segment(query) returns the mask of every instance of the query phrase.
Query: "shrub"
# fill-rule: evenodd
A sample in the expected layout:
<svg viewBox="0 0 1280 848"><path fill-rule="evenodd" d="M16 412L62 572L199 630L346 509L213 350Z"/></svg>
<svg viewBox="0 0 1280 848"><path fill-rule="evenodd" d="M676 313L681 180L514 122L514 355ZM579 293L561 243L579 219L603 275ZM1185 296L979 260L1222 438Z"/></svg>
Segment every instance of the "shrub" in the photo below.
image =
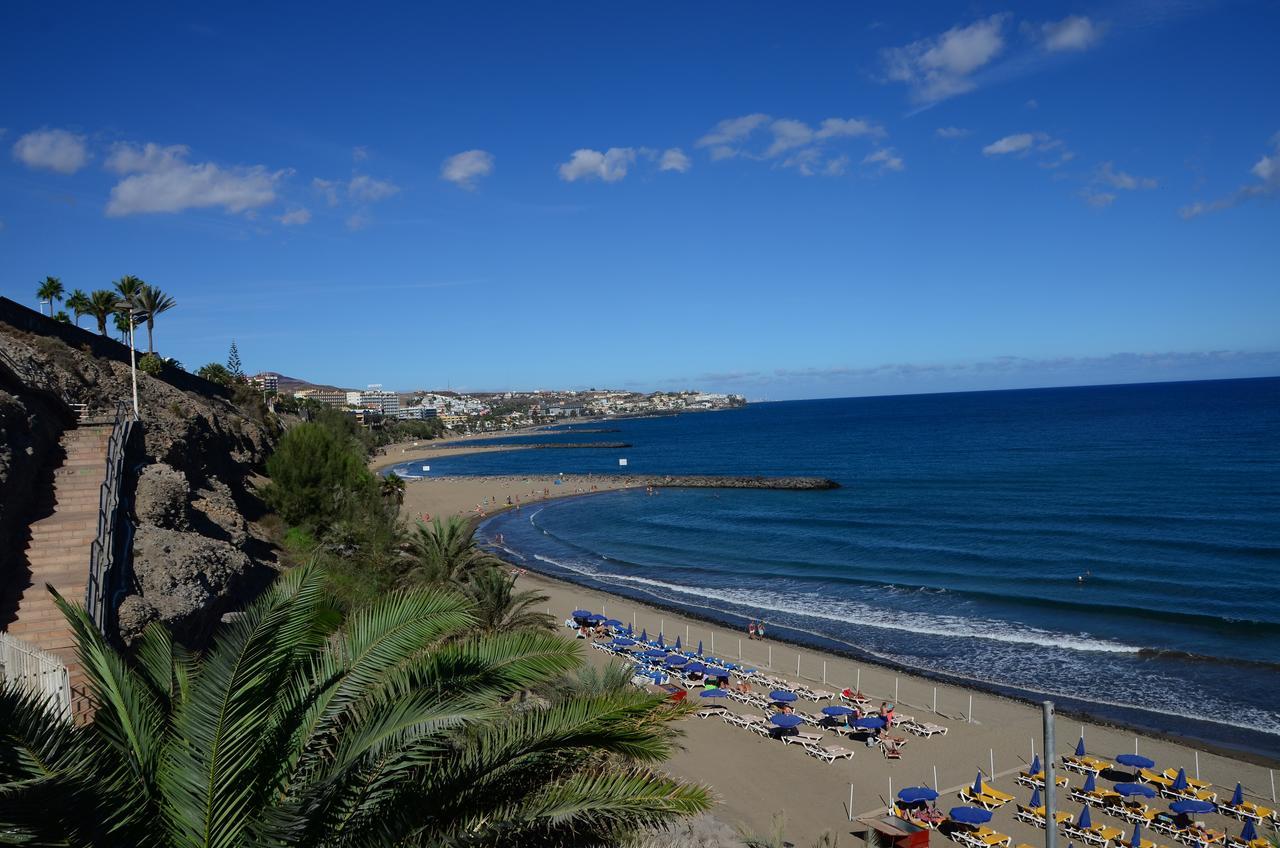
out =
<svg viewBox="0 0 1280 848"><path fill-rule="evenodd" d="M266 499L289 524L325 528L346 511L351 501L377 495L377 483L350 442L331 429L317 424L305 423L296 426L286 433L266 465L271 481L265 491Z"/></svg>
<svg viewBox="0 0 1280 848"><path fill-rule="evenodd" d="M164 367L164 363L161 358L153 354L148 353L141 358L137 363L137 369L152 376L158 376L162 371Z"/></svg>

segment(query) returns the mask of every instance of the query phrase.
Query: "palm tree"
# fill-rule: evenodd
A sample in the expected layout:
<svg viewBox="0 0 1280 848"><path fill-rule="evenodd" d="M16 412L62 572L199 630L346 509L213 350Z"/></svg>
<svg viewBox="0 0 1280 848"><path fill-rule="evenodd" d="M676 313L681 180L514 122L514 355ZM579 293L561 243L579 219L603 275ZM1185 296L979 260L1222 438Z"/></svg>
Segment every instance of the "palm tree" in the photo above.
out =
<svg viewBox="0 0 1280 848"><path fill-rule="evenodd" d="M155 316L171 309L176 305L175 299L155 287L144 284L138 291L132 299L140 314L144 312L148 336L148 353L154 353L153 333Z"/></svg>
<svg viewBox="0 0 1280 848"><path fill-rule="evenodd" d="M81 289L74 289L66 300L66 306L72 310L75 316L76 322L76 326L79 326L79 319L86 314L90 314L89 303L89 297Z"/></svg>
<svg viewBox="0 0 1280 848"><path fill-rule="evenodd" d="M41 303L48 302L50 307L50 316L53 316L55 302L61 301L64 296L64 288L59 278L51 276L47 276L39 285L37 291L38 298Z"/></svg>
<svg viewBox="0 0 1280 848"><path fill-rule="evenodd" d="M206 655L193 658L154 622L140 637L132 664L106 643L83 610L56 599L76 632L79 654L97 710L90 724L78 726L12 686L0 687L0 831L5 841L32 844L226 848L237 846L550 845L617 844L637 831L708 809L709 792L652 770L674 749L674 721L691 711L634 689L517 704L510 698L583 665L578 643L544 632L473 633L473 614L464 600L447 592L391 593L343 621L326 595L319 572L303 567L283 576L233 622L223 626Z"/></svg>
<svg viewBox="0 0 1280 848"><path fill-rule="evenodd" d="M120 301L117 301L117 306L113 316L113 322L115 330L120 334L122 343L129 344L129 335L131 326L129 316L127 311L120 311Z"/></svg>
<svg viewBox="0 0 1280 848"><path fill-rule="evenodd" d="M99 331L102 335L107 336L107 319L117 311L118 295L110 290L101 289L93 291L89 296L89 303L86 312L96 319Z"/></svg>
<svg viewBox="0 0 1280 848"><path fill-rule="evenodd" d="M465 519L455 516L443 521L436 517L430 525L419 523L410 540L410 553L413 563L406 575L406 582L410 585L460 585L467 582L471 576L484 569L504 565L501 560L476 545L473 536L474 530Z"/></svg>
<svg viewBox="0 0 1280 848"><path fill-rule="evenodd" d="M125 275L113 283L114 287L119 299L125 301L134 301L146 287L146 283L136 276L130 275Z"/></svg>
<svg viewBox="0 0 1280 848"><path fill-rule="evenodd" d="M396 474L390 473L381 478L380 483L380 488L382 496L386 499L394 501L397 506L401 505L404 499L406 488L405 479Z"/></svg>
<svg viewBox="0 0 1280 848"><path fill-rule="evenodd" d="M474 604L479 627L484 631L493 633L526 629L554 631L557 627L555 621L550 615L536 611L535 607L544 604L549 600L548 596L532 590L514 592L515 577L502 568L491 567L475 573L464 591Z"/></svg>

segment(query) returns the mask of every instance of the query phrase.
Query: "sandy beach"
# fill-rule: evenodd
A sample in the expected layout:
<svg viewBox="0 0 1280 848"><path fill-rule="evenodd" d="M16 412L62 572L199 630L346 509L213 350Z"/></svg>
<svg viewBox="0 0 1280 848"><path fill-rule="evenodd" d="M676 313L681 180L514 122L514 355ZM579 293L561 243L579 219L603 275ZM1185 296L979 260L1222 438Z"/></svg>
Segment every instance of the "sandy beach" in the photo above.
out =
<svg viewBox="0 0 1280 848"><path fill-rule="evenodd" d="M683 747L666 765L674 775L712 785L721 801L714 814L728 823L767 833L774 813L786 810L788 840L808 845L826 830L838 835L841 844L852 844L853 818L882 810L898 790L911 785L930 785L942 792L936 804L942 810L964 803L956 796L981 770L989 783L1026 805L1032 791L1015 780L1041 748L1042 718L1037 706L879 666L771 641L751 641L744 633L531 572L519 578L521 588L534 588L548 596L547 611L562 621L572 609L589 608L674 640L678 634L688 647L702 642L707 653L729 660L741 660L771 674L836 694L845 687L858 688L874 702L897 703L897 713L947 727L946 735L924 738L902 733L908 740L900 760L887 760L880 752L822 730L826 744L854 749L855 757L828 765L806 754L800 746L768 740L714 718L686 720ZM1212 782L1220 800L1227 801L1237 781L1243 783L1247 799L1272 807L1273 775L1267 767L1160 738L1058 716L1056 754L1070 753L1083 732L1089 753L1105 759L1135 751L1156 761L1158 769L1185 767L1189 776ZM618 487L610 478L583 476L561 478L526 476L408 480L403 510L406 518L442 515L488 515L519 494L521 504ZM371 464L377 469L408 460L483 450L483 439L424 449L395 445ZM1015 802L996 810L991 827L1012 837L1014 843L1042 844L1044 832L1014 820ZM1242 822L1216 814L1198 816L1209 828L1238 836ZM1132 831L1132 824L1092 809L1093 821ZM1079 816L1082 804L1060 791L1057 808ZM582 643L591 662L617 662ZM797 708L815 714L826 704L800 701ZM1143 830L1158 846L1173 845L1171 838ZM1075 789L1085 781L1082 775L1060 771ZM1164 810L1169 802L1156 798L1151 809ZM742 704L730 703L734 711L750 713Z"/></svg>

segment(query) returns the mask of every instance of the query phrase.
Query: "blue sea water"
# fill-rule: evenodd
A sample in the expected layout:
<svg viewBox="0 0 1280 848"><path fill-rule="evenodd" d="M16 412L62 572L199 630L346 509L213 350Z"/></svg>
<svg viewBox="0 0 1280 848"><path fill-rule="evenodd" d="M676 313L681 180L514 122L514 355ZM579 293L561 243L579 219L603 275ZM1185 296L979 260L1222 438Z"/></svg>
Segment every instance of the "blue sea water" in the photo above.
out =
<svg viewBox="0 0 1280 848"><path fill-rule="evenodd" d="M1052 695L1060 704L1092 715L1280 757L1280 378L768 403L722 412L608 422L617 433L558 432L508 440L626 441L627 449L570 449L487 453L434 460L431 474L616 473L620 456L636 474L814 475L836 479L843 488L817 492L690 489L636 490L548 502L492 517L479 531L482 541L502 540L508 556L547 573L734 623L761 616L782 636L1035 698Z"/></svg>

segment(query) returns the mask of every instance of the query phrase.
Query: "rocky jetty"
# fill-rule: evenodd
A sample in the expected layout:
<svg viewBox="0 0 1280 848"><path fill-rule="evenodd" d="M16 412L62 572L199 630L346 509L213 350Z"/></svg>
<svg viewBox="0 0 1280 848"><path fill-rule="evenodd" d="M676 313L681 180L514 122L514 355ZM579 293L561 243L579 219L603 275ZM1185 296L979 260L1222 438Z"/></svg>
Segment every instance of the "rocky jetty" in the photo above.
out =
<svg viewBox="0 0 1280 848"><path fill-rule="evenodd" d="M239 604L273 563L270 545L245 517L262 513L248 480L264 464L278 436L277 427L260 407L234 405L224 390L181 371L153 376L138 372L138 389L142 427L128 454L124 495L135 524L129 586L117 616L121 638L128 643L151 621L165 622L183 642L196 645L223 612ZM106 412L132 395L127 348L86 331L80 344L74 327L61 326L44 335L37 320L28 318L29 327L19 328L0 315L0 562L16 562L21 556L33 493L60 463L59 436L76 423L70 404L85 404L91 412ZM6 569L0 569L0 580L10 579Z"/></svg>

